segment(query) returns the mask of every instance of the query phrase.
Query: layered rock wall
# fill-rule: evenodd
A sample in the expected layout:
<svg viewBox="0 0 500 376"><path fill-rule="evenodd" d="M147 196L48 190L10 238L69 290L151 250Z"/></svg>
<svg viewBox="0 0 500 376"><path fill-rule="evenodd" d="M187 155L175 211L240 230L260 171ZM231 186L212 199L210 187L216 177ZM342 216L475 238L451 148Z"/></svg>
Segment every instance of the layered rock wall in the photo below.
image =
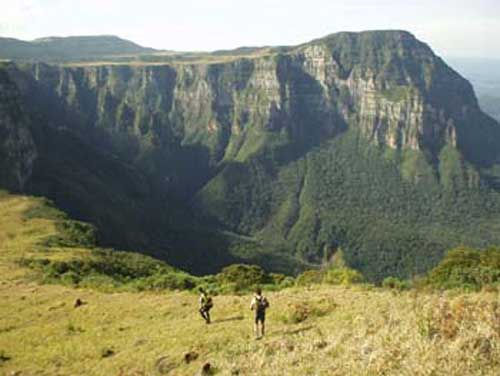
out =
<svg viewBox="0 0 500 376"><path fill-rule="evenodd" d="M271 53L261 57L238 59L227 62L144 66L106 65L74 67L59 67L37 64L30 67L30 74L44 89L38 95L55 95L64 103L65 111L72 112L70 117L53 116L53 120L58 126L92 128L99 128L120 141L113 144L138 155L143 147L169 145L173 143L202 144L210 150L213 165L224 159L244 159L264 145L267 133L275 133L284 142L317 143L349 127L358 130L375 143L399 149L424 150L435 156L445 144L456 144L458 118L477 109L477 104L465 81L450 69L423 44L405 32L388 32L383 36L392 44L379 53L376 41L363 41L364 36L349 37L347 43L335 45L328 38L295 48L285 53ZM434 94L448 78L448 90L463 91L467 94L451 92L447 95L457 102L453 107L443 104L443 98ZM353 55L376 54L371 65L362 60L344 61L347 52Z"/></svg>

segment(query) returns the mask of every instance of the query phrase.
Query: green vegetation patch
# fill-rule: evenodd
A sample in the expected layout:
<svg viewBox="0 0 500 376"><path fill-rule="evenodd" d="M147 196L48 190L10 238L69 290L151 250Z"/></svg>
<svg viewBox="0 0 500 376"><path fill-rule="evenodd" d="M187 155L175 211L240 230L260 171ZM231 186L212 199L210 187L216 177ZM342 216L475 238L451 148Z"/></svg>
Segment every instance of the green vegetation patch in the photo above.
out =
<svg viewBox="0 0 500 376"><path fill-rule="evenodd" d="M27 220L36 218L41 219L58 220L62 220L67 219L67 215L55 207L53 202L45 198L37 198L36 201L37 204L32 206L27 210L23 213L23 218Z"/></svg>
<svg viewBox="0 0 500 376"><path fill-rule="evenodd" d="M411 287L411 283L409 281L400 279L395 277L387 277L382 281L382 286L385 288L402 291L405 290L409 289Z"/></svg>
<svg viewBox="0 0 500 376"><path fill-rule="evenodd" d="M427 283L434 287L446 289L455 288L462 288L474 290L478 290L486 286L500 284L500 248L490 248L485 250L481 250L463 247L460 247L449 251L441 262L433 269L429 273L427 279Z"/></svg>
<svg viewBox="0 0 500 376"><path fill-rule="evenodd" d="M411 87L405 86L394 86L396 87L389 88L381 91L383 97L388 100L392 102L399 102L404 100L410 96L412 95L413 90Z"/></svg>
<svg viewBox="0 0 500 376"><path fill-rule="evenodd" d="M258 286L268 290L277 290L291 286L294 282L293 278L277 273L268 273L263 269L257 265L233 264L222 269L220 273L215 276L215 282L217 283L219 291L225 293L242 293L249 292L253 289Z"/></svg>
<svg viewBox="0 0 500 376"><path fill-rule="evenodd" d="M308 286L316 284L347 285L350 285L364 282L365 279L360 272L351 268L345 266L339 267L334 266L326 270L308 270L299 275L296 279L296 286Z"/></svg>
<svg viewBox="0 0 500 376"><path fill-rule="evenodd" d="M21 265L26 266L39 272L39 276L44 283L59 283L87 287L94 287L99 289L120 288L140 291L144 290L175 289L190 289L196 286L198 279L183 272L174 269L163 262L140 254L109 249L95 249L87 253L62 260L45 258L24 258L18 261Z"/></svg>
<svg viewBox="0 0 500 376"><path fill-rule="evenodd" d="M363 283L364 279L363 275L359 271L346 267L341 268L335 268L327 271L323 279L323 282L336 285L350 285L358 283Z"/></svg>

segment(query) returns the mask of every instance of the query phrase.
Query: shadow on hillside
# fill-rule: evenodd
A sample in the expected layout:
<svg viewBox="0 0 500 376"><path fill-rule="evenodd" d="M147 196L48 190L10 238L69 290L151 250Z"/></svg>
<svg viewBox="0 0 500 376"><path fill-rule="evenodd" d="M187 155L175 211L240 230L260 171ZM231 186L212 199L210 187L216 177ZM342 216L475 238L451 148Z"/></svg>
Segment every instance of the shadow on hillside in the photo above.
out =
<svg viewBox="0 0 500 376"><path fill-rule="evenodd" d="M244 316L240 315L241 316L236 316L222 319L214 320L212 322L213 324L217 323L221 323L233 321L240 321L244 319Z"/></svg>

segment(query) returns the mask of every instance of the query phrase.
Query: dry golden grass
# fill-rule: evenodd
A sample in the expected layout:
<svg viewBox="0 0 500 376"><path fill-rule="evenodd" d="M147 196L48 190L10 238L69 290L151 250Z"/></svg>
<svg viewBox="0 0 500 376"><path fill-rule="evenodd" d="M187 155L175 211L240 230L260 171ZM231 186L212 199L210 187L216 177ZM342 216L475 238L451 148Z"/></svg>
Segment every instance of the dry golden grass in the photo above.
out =
<svg viewBox="0 0 500 376"><path fill-rule="evenodd" d="M33 244L42 237L57 231L51 221L39 219L24 221L20 214L32 204L33 199L11 196L0 198L0 358L0 375L194 375L204 362L210 362L219 375L500 375L500 308L498 291L465 294L453 291L442 294L412 291L400 293L373 288L369 286L296 288L268 294L271 305L268 314L268 330L265 338L259 341L254 339L252 331L252 315L249 309L250 297L220 296L214 298L213 324L205 325L197 313L197 296L186 292L156 293L101 293L89 290L31 283L13 260L28 252L37 252ZM199 357L187 365L183 356L190 351L198 353ZM87 303L77 308L72 307L77 297ZM289 320L299 314L300 320Z"/></svg>

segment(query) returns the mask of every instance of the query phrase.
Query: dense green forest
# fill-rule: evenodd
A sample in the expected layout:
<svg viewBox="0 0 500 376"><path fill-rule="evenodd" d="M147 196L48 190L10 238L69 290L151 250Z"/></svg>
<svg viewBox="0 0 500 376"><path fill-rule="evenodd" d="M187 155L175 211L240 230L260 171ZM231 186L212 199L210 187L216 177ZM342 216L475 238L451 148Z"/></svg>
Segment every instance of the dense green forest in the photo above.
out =
<svg viewBox="0 0 500 376"><path fill-rule="evenodd" d="M313 264L325 263L341 247L348 263L373 280L379 280L388 275L407 277L423 273L438 262L446 249L461 244L481 247L499 243L500 198L497 192L487 187L468 188L463 176L457 170L456 175L439 177L418 153L403 156L393 151L375 147L354 132L348 132L318 147L305 156L278 169L272 161L255 158L246 165L230 165L211 185L224 185L229 188L223 191L225 205L222 210L216 205L209 206L220 221L239 233L255 233L264 248L275 249L285 248L294 249L298 258ZM401 173L411 162L423 164L428 173L415 183L407 181ZM460 163L451 150L448 162L443 156L442 163ZM454 181L444 188L440 180L448 178ZM203 194L213 198L210 185Z"/></svg>

